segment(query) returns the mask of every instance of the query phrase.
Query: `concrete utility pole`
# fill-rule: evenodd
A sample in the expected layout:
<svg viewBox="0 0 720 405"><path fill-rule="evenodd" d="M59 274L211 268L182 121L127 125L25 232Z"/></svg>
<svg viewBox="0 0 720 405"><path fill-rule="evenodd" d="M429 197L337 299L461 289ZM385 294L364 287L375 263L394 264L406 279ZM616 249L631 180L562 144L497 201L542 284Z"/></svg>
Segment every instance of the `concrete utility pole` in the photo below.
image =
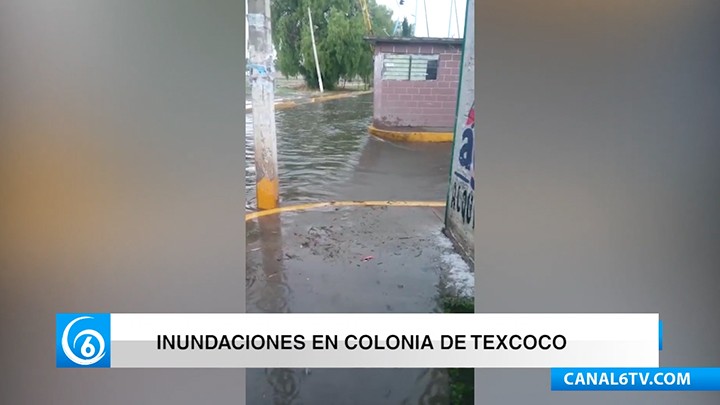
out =
<svg viewBox="0 0 720 405"><path fill-rule="evenodd" d="M427 34L427 35L425 36L430 37L429 26L429 21L427 13L427 9L426 0L423 0L423 4L424 8L425 18Z"/></svg>
<svg viewBox="0 0 720 405"><path fill-rule="evenodd" d="M455 0L453 0L454 7L454 11L456 23L458 38L462 38L460 30L459 21L457 4Z"/></svg>
<svg viewBox="0 0 720 405"><path fill-rule="evenodd" d="M416 37L417 37L418 17L418 11L419 1L421 0L416 0L415 3L414 26L413 24L413 36Z"/></svg>
<svg viewBox="0 0 720 405"><path fill-rule="evenodd" d="M313 49L316 68L318 77L320 93L324 93L324 90L322 78L317 51L314 34L314 29L312 20L311 11L310 7L308 7L308 12L310 28L311 38Z"/></svg>
<svg viewBox="0 0 720 405"><path fill-rule="evenodd" d="M450 14L448 26L448 32L447 37L450 38L451 36L451 29L452 19L452 15L454 4L454 0L451 0L450 3Z"/></svg>
<svg viewBox="0 0 720 405"><path fill-rule="evenodd" d="M276 141L276 129L274 103L274 72L273 51L270 18L270 0L248 0L247 6L249 62L252 67L250 78L252 90L252 109L255 149L256 183L257 203L258 209L263 210L277 208L279 201L279 186Z"/></svg>

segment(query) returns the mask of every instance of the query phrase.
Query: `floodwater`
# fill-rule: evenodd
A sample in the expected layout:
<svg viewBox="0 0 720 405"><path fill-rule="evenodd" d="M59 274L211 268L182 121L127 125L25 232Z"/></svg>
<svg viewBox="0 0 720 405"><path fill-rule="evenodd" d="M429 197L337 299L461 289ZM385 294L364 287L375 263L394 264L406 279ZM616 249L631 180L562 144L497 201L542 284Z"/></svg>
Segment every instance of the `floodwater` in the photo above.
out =
<svg viewBox="0 0 720 405"><path fill-rule="evenodd" d="M262 218L247 222L246 312L325 313L397 312L439 312L438 298L443 288L443 275L449 271L446 259L453 249L441 233L443 210L427 208L332 208ZM369 135L367 129L372 113L372 95L304 105L276 113L278 162L282 206L311 202L372 200L406 200L445 201L452 147L448 144L400 144L381 140ZM448 404L448 382L445 370L421 369L247 369L247 404ZM248 210L254 210L255 181L252 116L248 113L246 150Z"/></svg>
<svg viewBox="0 0 720 405"><path fill-rule="evenodd" d="M410 146L383 141L368 135L367 128L372 118L372 94L358 97L304 105L295 108L276 112L277 145L281 201L283 205L344 199L377 200L387 199L428 200L444 201L447 188L451 148L449 144L419 144ZM253 210L255 206L254 138L252 124L252 114L246 114L246 190L248 209Z"/></svg>

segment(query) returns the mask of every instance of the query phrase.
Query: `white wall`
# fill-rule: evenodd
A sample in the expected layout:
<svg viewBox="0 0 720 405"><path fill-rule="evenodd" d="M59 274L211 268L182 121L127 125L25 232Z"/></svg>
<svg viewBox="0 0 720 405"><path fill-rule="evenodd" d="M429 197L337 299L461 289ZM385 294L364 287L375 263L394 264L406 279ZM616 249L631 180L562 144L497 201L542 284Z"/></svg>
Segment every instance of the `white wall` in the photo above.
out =
<svg viewBox="0 0 720 405"><path fill-rule="evenodd" d="M461 67L461 78L454 141L453 152L445 221L446 231L464 251L471 260L474 254L474 174L475 140L474 105L474 0L468 0L463 60Z"/></svg>

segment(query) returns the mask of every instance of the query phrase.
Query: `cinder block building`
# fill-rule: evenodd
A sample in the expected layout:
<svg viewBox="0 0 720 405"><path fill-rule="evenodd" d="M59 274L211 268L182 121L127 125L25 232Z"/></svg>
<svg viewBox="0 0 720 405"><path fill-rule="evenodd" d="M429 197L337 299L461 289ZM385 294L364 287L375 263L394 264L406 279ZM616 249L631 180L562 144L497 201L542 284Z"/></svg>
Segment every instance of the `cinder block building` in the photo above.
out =
<svg viewBox="0 0 720 405"><path fill-rule="evenodd" d="M375 53L374 66L374 86L373 126L377 129L428 132L452 132L454 127L458 92L463 40L452 38L391 38L367 38L374 46Z"/></svg>

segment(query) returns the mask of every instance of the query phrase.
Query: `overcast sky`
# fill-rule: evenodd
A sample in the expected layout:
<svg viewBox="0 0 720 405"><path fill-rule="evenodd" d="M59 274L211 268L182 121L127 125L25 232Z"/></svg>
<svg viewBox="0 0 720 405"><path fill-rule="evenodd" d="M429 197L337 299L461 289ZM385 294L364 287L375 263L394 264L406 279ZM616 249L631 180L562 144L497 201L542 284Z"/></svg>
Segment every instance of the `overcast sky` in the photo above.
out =
<svg viewBox="0 0 720 405"><path fill-rule="evenodd" d="M404 5L400 7L399 0L376 0L378 4L382 4L394 11L394 19L401 19L406 16L410 23L417 21L415 35L422 37L448 37L448 27L450 23L450 36L455 38L463 36L466 4L466 0L455 0L454 2L457 6L457 21L455 17L456 11L451 9L452 0L405 0ZM460 34L458 37L458 22L460 27ZM417 9L417 19L414 17ZM426 25L426 15L429 16ZM427 9L427 13L425 13L425 5ZM429 25L429 36L427 27Z"/></svg>

